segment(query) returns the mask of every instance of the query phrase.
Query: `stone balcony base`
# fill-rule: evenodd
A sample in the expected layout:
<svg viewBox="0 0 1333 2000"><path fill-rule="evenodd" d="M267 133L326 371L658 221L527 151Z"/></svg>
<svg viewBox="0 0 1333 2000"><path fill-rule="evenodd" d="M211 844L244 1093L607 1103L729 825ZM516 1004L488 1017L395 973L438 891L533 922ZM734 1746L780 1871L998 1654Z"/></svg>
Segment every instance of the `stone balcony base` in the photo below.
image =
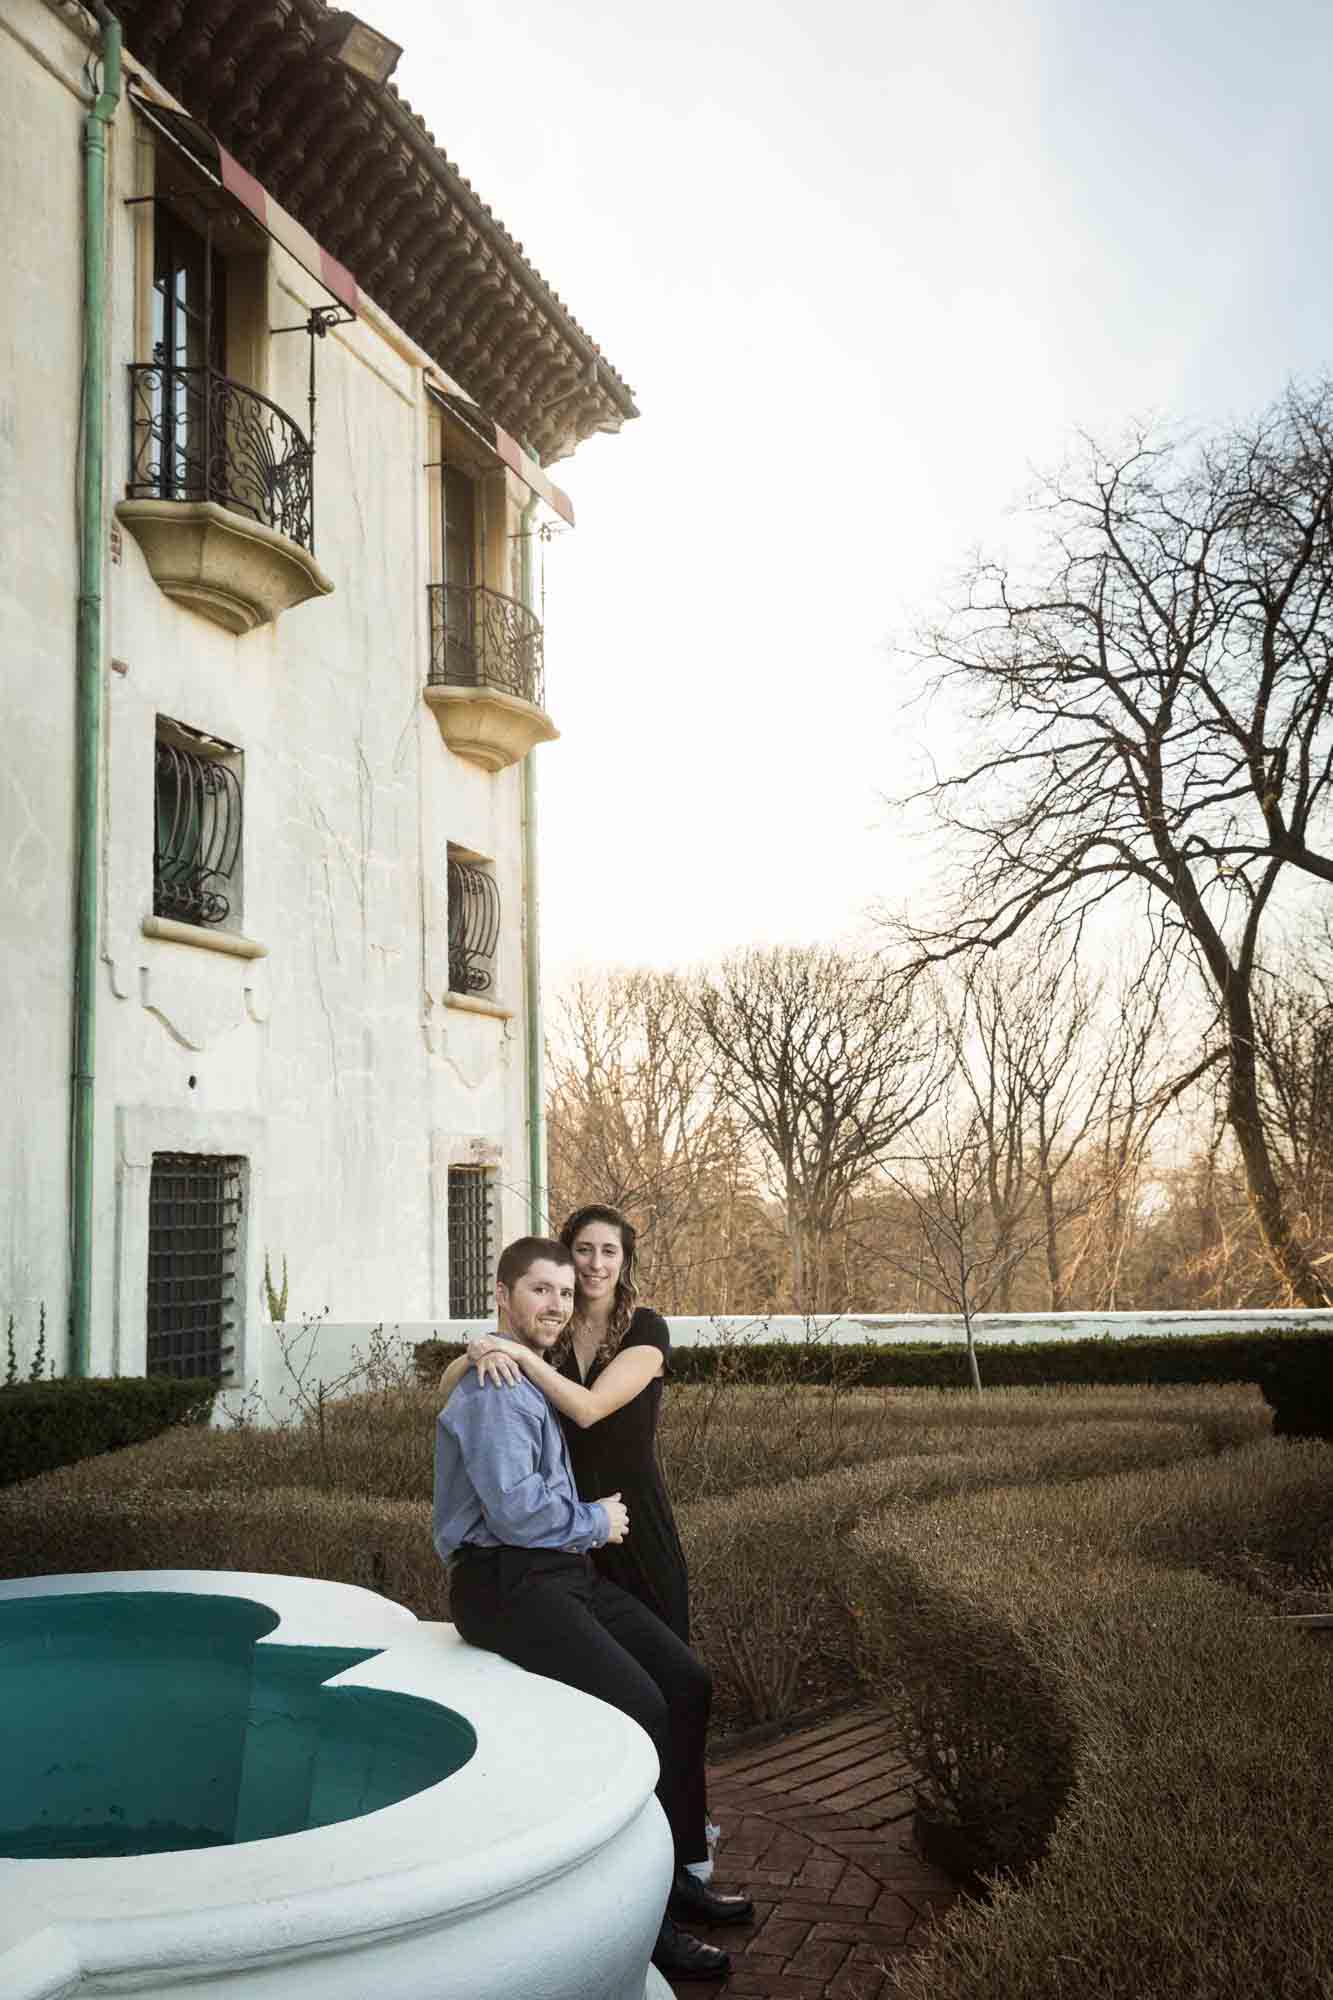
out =
<svg viewBox="0 0 1333 2000"><path fill-rule="evenodd" d="M453 752L489 771L499 771L522 759L537 743L555 740L559 733L544 710L521 698L490 687L427 684L424 697L434 713L444 741Z"/></svg>
<svg viewBox="0 0 1333 2000"><path fill-rule="evenodd" d="M330 594L335 587L307 550L278 531L211 501L123 499L116 506L117 517L137 539L154 580L167 596L238 635L276 619L280 613L314 597Z"/></svg>

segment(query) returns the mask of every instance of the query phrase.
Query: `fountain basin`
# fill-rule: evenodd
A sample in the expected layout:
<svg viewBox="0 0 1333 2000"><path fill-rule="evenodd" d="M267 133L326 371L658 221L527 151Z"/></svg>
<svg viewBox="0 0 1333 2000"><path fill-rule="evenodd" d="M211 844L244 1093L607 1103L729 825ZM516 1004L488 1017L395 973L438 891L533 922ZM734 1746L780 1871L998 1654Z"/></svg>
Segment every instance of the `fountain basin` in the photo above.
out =
<svg viewBox="0 0 1333 2000"><path fill-rule="evenodd" d="M671 1839L653 1793L657 1761L647 1737L618 1710L465 1645L450 1625L425 1623L370 1591L310 1579L209 1571L141 1571L0 1582L0 1851L0 1991L10 2000L133 1992L168 2000L287 2000L316 1991L332 2000L642 2000L668 1991L647 1963L671 1876Z"/></svg>

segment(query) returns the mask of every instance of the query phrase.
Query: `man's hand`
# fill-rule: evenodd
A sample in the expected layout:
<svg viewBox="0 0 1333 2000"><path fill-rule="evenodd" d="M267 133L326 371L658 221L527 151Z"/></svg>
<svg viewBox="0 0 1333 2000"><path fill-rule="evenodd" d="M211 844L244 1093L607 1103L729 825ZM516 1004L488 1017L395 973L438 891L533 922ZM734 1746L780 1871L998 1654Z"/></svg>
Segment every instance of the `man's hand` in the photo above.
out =
<svg viewBox="0 0 1333 2000"><path fill-rule="evenodd" d="M467 1357L482 1383L491 1382L498 1386L514 1385L522 1378L521 1367L510 1357L510 1343L497 1336L485 1335L472 1337L467 1344Z"/></svg>
<svg viewBox="0 0 1333 2000"><path fill-rule="evenodd" d="M606 1512L609 1524L608 1544L618 1544L624 1541L629 1531L628 1511L618 1492L597 1502Z"/></svg>

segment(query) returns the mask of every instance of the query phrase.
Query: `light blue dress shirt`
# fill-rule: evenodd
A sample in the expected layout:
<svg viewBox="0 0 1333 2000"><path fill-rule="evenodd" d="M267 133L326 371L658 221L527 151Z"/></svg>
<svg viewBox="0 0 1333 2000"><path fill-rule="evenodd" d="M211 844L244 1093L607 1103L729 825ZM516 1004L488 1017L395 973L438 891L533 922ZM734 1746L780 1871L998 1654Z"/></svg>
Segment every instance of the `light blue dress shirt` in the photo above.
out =
<svg viewBox="0 0 1333 2000"><path fill-rule="evenodd" d="M564 1436L556 1413L543 1394L526 1379L505 1388L486 1386L469 1370L437 1418L432 1539L442 1561L464 1543L485 1548L504 1546L556 1549L580 1553L607 1543L610 1523L603 1505L579 1501Z"/></svg>

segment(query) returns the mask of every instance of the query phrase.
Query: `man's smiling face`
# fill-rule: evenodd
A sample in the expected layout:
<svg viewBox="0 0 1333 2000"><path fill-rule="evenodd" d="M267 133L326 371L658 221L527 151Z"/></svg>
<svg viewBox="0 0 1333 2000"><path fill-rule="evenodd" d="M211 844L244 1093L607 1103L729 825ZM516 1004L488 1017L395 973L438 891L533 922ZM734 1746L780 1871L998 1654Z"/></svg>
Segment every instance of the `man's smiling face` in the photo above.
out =
<svg viewBox="0 0 1333 2000"><path fill-rule="evenodd" d="M510 1334L538 1353L544 1352L552 1346L572 1315L574 1300L574 1271L572 1265L542 1258L535 1261L526 1273L510 1286L497 1285L497 1294L501 1330Z"/></svg>

